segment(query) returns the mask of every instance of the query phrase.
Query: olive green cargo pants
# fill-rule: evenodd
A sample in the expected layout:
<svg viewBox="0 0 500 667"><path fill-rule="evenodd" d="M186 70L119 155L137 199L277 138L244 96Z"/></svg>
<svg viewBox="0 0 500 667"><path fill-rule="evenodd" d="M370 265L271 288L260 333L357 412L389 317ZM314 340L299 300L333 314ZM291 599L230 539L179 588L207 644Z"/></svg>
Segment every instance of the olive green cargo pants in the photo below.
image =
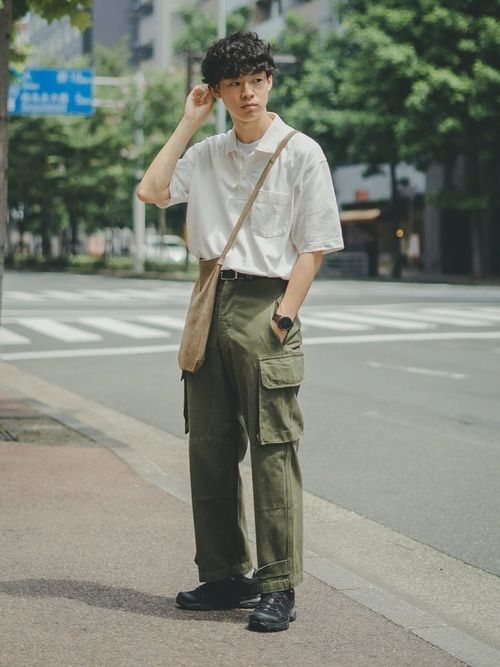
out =
<svg viewBox="0 0 500 667"><path fill-rule="evenodd" d="M302 483L297 451L304 424L296 396L303 377L300 324L298 317L282 345L271 327L271 318L286 288L286 280L271 278L249 280L219 281L205 361L196 373L184 372L186 430L189 434L190 471L196 547L196 558L200 581L211 581L248 572L252 567L248 544L242 487L239 466L250 442L258 564L257 578L260 591L285 590L298 584L302 578Z"/></svg>

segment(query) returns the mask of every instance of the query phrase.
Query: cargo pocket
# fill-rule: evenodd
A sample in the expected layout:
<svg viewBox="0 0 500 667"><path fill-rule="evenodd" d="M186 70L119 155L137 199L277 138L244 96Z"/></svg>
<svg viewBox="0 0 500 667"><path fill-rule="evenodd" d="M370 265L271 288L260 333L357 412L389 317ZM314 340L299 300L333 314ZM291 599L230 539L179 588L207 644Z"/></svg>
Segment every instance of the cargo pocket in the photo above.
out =
<svg viewBox="0 0 500 667"><path fill-rule="evenodd" d="M183 411L185 430L185 434L189 433L188 410L187 396L186 379L186 372L182 371L181 375L181 379L184 383L183 388Z"/></svg>
<svg viewBox="0 0 500 667"><path fill-rule="evenodd" d="M261 358L259 359L260 371L259 396L259 432L258 439L261 444L276 444L292 442L298 439L303 433L303 417L298 403L297 394L304 375L304 360L302 351L297 353Z"/></svg>

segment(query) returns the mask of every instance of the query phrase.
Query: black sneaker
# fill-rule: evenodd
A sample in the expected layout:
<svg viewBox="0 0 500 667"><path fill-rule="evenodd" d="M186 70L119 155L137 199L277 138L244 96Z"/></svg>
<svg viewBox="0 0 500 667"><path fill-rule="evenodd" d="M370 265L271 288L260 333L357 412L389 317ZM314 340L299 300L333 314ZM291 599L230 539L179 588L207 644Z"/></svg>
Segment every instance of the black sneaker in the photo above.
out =
<svg viewBox="0 0 500 667"><path fill-rule="evenodd" d="M260 602L251 614L249 620L249 629L255 631L267 632L287 630L290 622L295 620L297 616L296 608L294 604L295 600L294 589L290 589L285 591L262 593Z"/></svg>
<svg viewBox="0 0 500 667"><path fill-rule="evenodd" d="M182 609L203 611L239 608L249 609L255 608L261 598L256 589L256 580L240 575L216 581L204 583L192 591L179 592L176 598L176 602Z"/></svg>

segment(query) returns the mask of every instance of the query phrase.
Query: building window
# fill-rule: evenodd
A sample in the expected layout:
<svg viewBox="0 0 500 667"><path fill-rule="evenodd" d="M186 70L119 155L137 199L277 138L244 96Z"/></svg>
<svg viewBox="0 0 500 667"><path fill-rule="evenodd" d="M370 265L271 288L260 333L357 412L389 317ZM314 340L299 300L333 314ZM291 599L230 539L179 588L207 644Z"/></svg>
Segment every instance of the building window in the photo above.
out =
<svg viewBox="0 0 500 667"><path fill-rule="evenodd" d="M133 61L136 65L144 60L151 60L154 54L153 41L148 44L143 44L136 46L132 47L133 55Z"/></svg>
<svg viewBox="0 0 500 667"><path fill-rule="evenodd" d="M153 0L132 0L130 7L131 13L138 17L143 17L148 16L152 14L154 9L154 5Z"/></svg>

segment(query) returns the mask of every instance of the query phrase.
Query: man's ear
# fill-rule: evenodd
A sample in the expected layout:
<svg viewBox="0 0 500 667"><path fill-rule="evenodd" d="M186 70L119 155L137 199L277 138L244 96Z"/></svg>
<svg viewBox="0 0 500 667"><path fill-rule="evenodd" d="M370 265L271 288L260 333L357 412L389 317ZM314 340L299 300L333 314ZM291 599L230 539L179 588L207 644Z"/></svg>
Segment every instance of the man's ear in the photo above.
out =
<svg viewBox="0 0 500 667"><path fill-rule="evenodd" d="M215 98L220 99L221 97L219 84L214 85L216 86L210 87L211 91Z"/></svg>
<svg viewBox="0 0 500 667"><path fill-rule="evenodd" d="M269 85L268 92L269 90L269 93L273 86L273 78L272 74L271 74L267 76L268 84Z"/></svg>

